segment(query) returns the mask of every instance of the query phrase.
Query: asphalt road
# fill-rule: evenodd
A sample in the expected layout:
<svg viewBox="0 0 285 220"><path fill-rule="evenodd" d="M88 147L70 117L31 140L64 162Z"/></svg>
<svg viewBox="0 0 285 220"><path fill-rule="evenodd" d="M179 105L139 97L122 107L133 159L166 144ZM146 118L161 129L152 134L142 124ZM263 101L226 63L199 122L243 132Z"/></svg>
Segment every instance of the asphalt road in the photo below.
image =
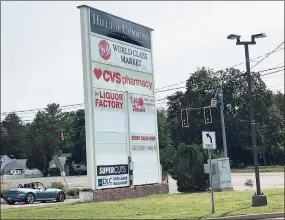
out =
<svg viewBox="0 0 285 220"><path fill-rule="evenodd" d="M284 188L284 172L277 172L275 173L260 173L261 188L264 189L280 188ZM63 177L42 177L40 178L17 179L11 180L7 180L7 183L2 185L2 188L16 187L20 184L28 183L32 181L38 181L43 183L43 184L48 186L52 182L59 181L64 183ZM250 179L255 180L255 177L254 173L232 173L232 185L234 190L241 190L239 191L255 189L255 181L253 187L248 187L244 186L245 180ZM67 176L66 179L69 188L83 188L88 187L87 182L87 176ZM169 187L170 193L177 193L176 181L170 178L169 179Z"/></svg>

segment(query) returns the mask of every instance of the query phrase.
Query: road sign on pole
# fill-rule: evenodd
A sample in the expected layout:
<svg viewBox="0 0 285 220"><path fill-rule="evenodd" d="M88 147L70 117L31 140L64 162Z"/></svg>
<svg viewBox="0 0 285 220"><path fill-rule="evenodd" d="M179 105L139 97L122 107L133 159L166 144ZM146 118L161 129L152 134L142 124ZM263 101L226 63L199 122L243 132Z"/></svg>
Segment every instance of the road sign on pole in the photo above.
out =
<svg viewBox="0 0 285 220"><path fill-rule="evenodd" d="M217 106L217 99L216 98L212 98L211 101L211 106L212 108L216 108Z"/></svg>
<svg viewBox="0 0 285 220"><path fill-rule="evenodd" d="M211 192L211 209L213 215L215 213L215 209L214 194L212 180L212 150L215 150L216 148L216 139L215 132L213 131L202 131L202 133L203 149L204 149L208 150L208 154L209 158L208 163L209 161L209 176Z"/></svg>
<svg viewBox="0 0 285 220"><path fill-rule="evenodd" d="M203 145L203 149L207 149L214 150L216 149L216 136L214 131L202 131L202 137Z"/></svg>

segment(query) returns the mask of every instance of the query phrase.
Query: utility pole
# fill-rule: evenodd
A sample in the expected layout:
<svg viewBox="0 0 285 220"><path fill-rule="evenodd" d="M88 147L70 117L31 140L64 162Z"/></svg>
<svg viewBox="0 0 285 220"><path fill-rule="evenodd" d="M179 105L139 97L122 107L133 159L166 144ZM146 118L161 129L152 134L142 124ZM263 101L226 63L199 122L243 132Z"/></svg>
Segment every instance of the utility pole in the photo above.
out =
<svg viewBox="0 0 285 220"><path fill-rule="evenodd" d="M221 122L222 132L223 146L223 150L224 158L226 158L228 157L227 150L226 134L225 129L224 112L224 108L223 95L223 88L221 85L220 97L218 102L220 103L220 114ZM211 107L217 107L217 101L216 97L218 92L216 92L215 98L211 99Z"/></svg>
<svg viewBox="0 0 285 220"><path fill-rule="evenodd" d="M226 134L225 129L224 114L224 109L223 94L223 86L221 89L220 104L221 121L222 131L223 146L224 154L224 158L227 158L228 157L227 150Z"/></svg>
<svg viewBox="0 0 285 220"><path fill-rule="evenodd" d="M236 39L236 45L243 45L245 49L246 69L247 74L248 90L250 116L251 126L252 144L254 159L255 174L256 184L256 195L253 196L252 201L252 205L255 206L262 206L267 205L267 200L266 196L261 193L260 180L258 162L258 157L256 145L256 123L254 119L253 103L252 98L252 79L250 69L249 48L250 47L247 46L256 44L255 39L256 38L261 38L266 37L266 35L262 33L262 34L251 35L251 41L240 42L240 37L242 36L232 34L227 37L227 39Z"/></svg>

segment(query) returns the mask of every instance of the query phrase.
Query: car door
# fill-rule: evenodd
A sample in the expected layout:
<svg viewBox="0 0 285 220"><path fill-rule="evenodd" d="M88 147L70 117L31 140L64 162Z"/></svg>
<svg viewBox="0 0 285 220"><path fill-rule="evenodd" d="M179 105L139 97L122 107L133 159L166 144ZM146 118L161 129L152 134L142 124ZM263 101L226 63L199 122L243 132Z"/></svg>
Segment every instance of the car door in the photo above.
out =
<svg viewBox="0 0 285 220"><path fill-rule="evenodd" d="M45 192L44 188L39 188L41 189L35 189L37 197L37 200L42 200L46 199Z"/></svg>
<svg viewBox="0 0 285 220"><path fill-rule="evenodd" d="M47 190L42 183L36 183L36 188L35 190L37 195L37 199L40 200L50 200L51 198L48 192L48 188Z"/></svg>

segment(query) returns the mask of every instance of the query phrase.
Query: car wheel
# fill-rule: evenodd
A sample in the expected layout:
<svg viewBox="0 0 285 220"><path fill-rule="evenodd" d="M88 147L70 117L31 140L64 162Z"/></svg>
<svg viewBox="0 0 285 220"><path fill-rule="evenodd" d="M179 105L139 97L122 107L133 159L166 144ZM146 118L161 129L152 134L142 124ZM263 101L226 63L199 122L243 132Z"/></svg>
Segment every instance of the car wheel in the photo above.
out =
<svg viewBox="0 0 285 220"><path fill-rule="evenodd" d="M6 202L10 205L14 205L15 203L15 201L8 201Z"/></svg>
<svg viewBox="0 0 285 220"><path fill-rule="evenodd" d="M30 193L28 193L25 199L25 203L28 204L32 204L35 200L35 198L34 194Z"/></svg>
<svg viewBox="0 0 285 220"><path fill-rule="evenodd" d="M57 200L56 198L57 202L64 202L65 198L65 194L63 192L59 192L57 196Z"/></svg>

